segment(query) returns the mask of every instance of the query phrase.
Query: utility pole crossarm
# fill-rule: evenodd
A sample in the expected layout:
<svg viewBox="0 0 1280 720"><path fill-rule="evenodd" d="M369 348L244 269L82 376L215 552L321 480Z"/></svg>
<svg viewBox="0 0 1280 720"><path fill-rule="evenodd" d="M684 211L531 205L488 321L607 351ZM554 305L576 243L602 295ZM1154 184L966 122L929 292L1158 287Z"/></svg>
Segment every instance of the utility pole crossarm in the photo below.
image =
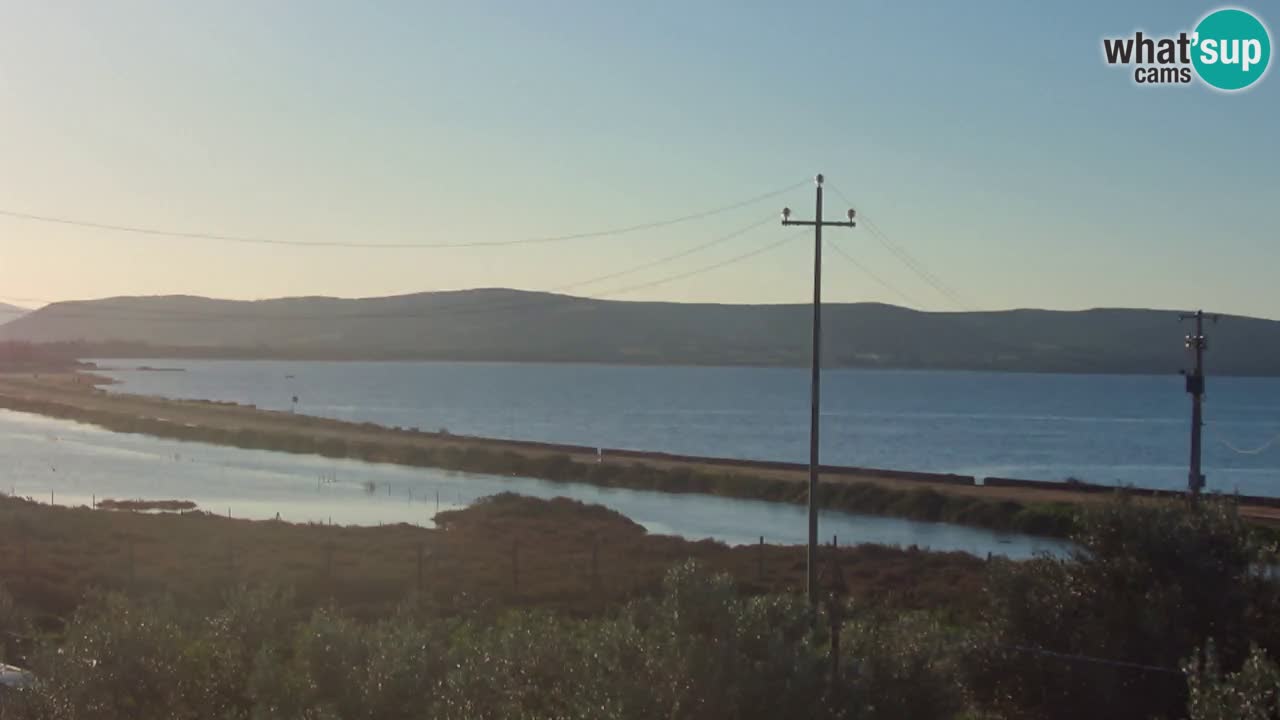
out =
<svg viewBox="0 0 1280 720"><path fill-rule="evenodd" d="M1205 313L1201 310L1193 313L1181 313L1179 317L1183 320L1195 319L1198 317L1202 317L1214 321L1215 323L1220 320L1221 314Z"/></svg>
<svg viewBox="0 0 1280 720"><path fill-rule="evenodd" d="M815 226L819 224L815 221L799 220L791 220L784 216L783 226ZM826 221L820 224L825 227L855 227L855 222L851 220L847 221Z"/></svg>
<svg viewBox="0 0 1280 720"><path fill-rule="evenodd" d="M822 227L854 227L855 210L848 209L845 221L825 221L823 214L823 175L819 173L816 177L816 206L813 220L792 220L790 207L782 210L782 222L784 226L797 225L814 227L815 236L812 327L810 447L808 498L808 538L806 560L806 591L811 607L816 610L819 598L817 571L818 563L818 500L820 405L821 331Z"/></svg>

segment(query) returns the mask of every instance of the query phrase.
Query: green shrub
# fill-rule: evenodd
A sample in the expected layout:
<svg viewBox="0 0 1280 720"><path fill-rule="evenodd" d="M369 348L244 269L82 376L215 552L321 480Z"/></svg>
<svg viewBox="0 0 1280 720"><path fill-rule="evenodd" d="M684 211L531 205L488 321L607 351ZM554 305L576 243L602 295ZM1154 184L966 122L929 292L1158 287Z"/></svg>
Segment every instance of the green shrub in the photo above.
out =
<svg viewBox="0 0 1280 720"><path fill-rule="evenodd" d="M1234 673L1224 674L1214 647L1211 642L1198 657L1186 663L1188 690L1188 720L1274 720L1280 716L1280 667L1257 647L1253 647L1240 669Z"/></svg>
<svg viewBox="0 0 1280 720"><path fill-rule="evenodd" d="M750 720L781 717L881 719L902 711L922 720L952 718L959 695L949 667L925 655L939 649L937 628L923 620L855 625L846 634L844 673L834 685L828 675L826 623L798 596L743 597L729 579L687 564L670 571L657 598L634 602L609 616L580 621L537 611L512 612L495 618L482 613L451 621L407 611L374 623L361 623L327 609L299 618L290 593L239 590L211 618L188 615L166 602L136 604L118 595L90 602L72 619L60 644L43 647L36 668L40 685L3 709L4 718L206 718L213 720L282 718L402 719L426 717L468 719L522 717L635 720L657 717L694 720Z"/></svg>
<svg viewBox="0 0 1280 720"><path fill-rule="evenodd" d="M1176 671L1182 661L1212 637L1225 667L1239 667L1254 640L1275 649L1272 615L1277 606L1275 586L1253 571L1261 557L1245 524L1227 503L1205 501L1193 507L1174 502L1140 504L1122 497L1082 511L1071 557L997 563L988 590L989 609L985 621L986 647L973 659L971 684L988 702L1032 709L1042 718L1095 718L1176 717L1186 708L1186 684ZM1065 662L1036 653L1041 650L1072 656L1132 663L1156 669L1146 670L1092 661Z"/></svg>

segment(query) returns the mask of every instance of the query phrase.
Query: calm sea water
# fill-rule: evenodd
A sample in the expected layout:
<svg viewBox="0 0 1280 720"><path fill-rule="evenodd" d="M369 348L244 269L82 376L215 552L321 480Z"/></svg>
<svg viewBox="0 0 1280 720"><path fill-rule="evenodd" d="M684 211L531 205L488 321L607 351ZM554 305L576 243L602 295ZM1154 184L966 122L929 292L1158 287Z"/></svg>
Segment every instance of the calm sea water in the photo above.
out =
<svg viewBox="0 0 1280 720"><path fill-rule="evenodd" d="M479 498L505 491L546 498L564 496L613 508L645 526L650 532L676 535L695 540L710 538L732 544L750 544L762 535L771 543L803 544L807 526L804 507L712 497L609 489L577 484L558 484L532 479L469 474L183 442L110 432L97 427L0 409L0 491L60 505L88 505L104 498L186 499L196 502L202 510L253 519L281 518L287 521L366 525L401 522L431 525L434 512L464 506ZM821 516L822 537L838 536L841 545L868 542L1024 558L1036 552L1062 552L1064 542L949 525L826 511Z"/></svg>
<svg viewBox="0 0 1280 720"><path fill-rule="evenodd" d="M803 369L648 367L553 364L455 363L343 363L268 361L99 360L125 392L234 401L287 410L296 395L298 413L476 435L743 458L806 461L808 449L808 371ZM1123 376L917 371L837 370L823 372L822 456L825 463L1050 480L1074 477L1094 482L1169 488L1185 487L1190 403L1180 376ZM1205 464L1210 490L1280 495L1280 443L1249 455L1228 449L1255 450L1280 436L1280 378L1210 378L1206 405ZM152 372L129 369L142 365L182 368L184 372Z"/></svg>

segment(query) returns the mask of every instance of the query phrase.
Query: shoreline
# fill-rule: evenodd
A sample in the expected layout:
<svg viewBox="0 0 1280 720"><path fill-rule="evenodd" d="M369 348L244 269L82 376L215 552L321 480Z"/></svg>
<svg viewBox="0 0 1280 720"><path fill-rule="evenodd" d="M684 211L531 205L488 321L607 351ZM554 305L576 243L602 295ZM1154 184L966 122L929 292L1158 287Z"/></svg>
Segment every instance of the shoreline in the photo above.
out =
<svg viewBox="0 0 1280 720"><path fill-rule="evenodd" d="M153 353L93 353L89 347L78 356L103 360L149 360L271 362L424 364L531 365L555 366L570 365L633 368L754 369L771 370L809 370L809 365L795 363L718 362L617 360L613 361L585 359L536 359L514 360L484 357L388 356L362 356L266 354L231 352L224 354L216 353L184 352L182 347L160 347ZM952 372L957 373L1034 375L1141 377L1167 377L1177 379L1180 375L1151 368L1086 370L1073 370L1062 368L1036 368L942 365L866 364L824 364L823 371L864 371L918 373ZM1272 379L1280 377L1280 371L1268 374L1228 372L1218 372L1216 377ZM115 371L134 370L139 368L102 368Z"/></svg>
<svg viewBox="0 0 1280 720"><path fill-rule="evenodd" d="M0 375L0 407L97 425L113 431L239 447L498 475L515 475L553 481L675 493L692 493L796 504L807 502L807 464L693 456L606 448L601 458L593 447L465 436L350 422L209 400L180 400L107 392L96 386L111 380L83 372L35 376ZM1118 489L1104 486L990 478L980 485L970 476L834 466L823 466L820 505L826 509L948 523L1060 538L1074 529L1074 507L1109 496ZM1280 522L1280 498L1240 498L1242 515L1259 522ZM1125 491L1144 497L1180 497L1182 493L1134 489Z"/></svg>

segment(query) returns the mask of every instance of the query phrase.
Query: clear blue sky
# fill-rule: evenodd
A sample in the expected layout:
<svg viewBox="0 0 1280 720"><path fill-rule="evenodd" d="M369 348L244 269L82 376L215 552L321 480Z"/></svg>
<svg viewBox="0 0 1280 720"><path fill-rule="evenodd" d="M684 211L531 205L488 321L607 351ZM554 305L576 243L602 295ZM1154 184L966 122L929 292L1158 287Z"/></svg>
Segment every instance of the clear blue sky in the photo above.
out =
<svg viewBox="0 0 1280 720"><path fill-rule="evenodd" d="M1183 31L1217 4L1190 2L741 2L348 2L0 0L0 209L112 223L307 241L396 242L483 241L593 230L697 212L787 185L821 171L892 238L976 308L1180 307L1280 317L1276 213L1280 200L1280 78L1274 70L1250 92L1225 96L1200 86L1143 88L1101 60L1102 36ZM361 296L480 286L550 288L668 255L770 215L787 203L805 217L812 213L811 185L759 205L658 231L512 249L388 250L282 248L124 235L0 218L0 297L63 299L121 294L185 293L241 298L312 294ZM622 298L744 302L802 302L808 294L810 245L797 242L718 271L618 296ZM925 309L956 309L860 228L828 235ZM593 295L701 267L786 236L772 225L673 263L578 290ZM897 297L833 255L826 271L828 299L897 301ZM1277 31L1280 7L1257 2L1253 7ZM842 215L843 205L829 192L829 216Z"/></svg>

